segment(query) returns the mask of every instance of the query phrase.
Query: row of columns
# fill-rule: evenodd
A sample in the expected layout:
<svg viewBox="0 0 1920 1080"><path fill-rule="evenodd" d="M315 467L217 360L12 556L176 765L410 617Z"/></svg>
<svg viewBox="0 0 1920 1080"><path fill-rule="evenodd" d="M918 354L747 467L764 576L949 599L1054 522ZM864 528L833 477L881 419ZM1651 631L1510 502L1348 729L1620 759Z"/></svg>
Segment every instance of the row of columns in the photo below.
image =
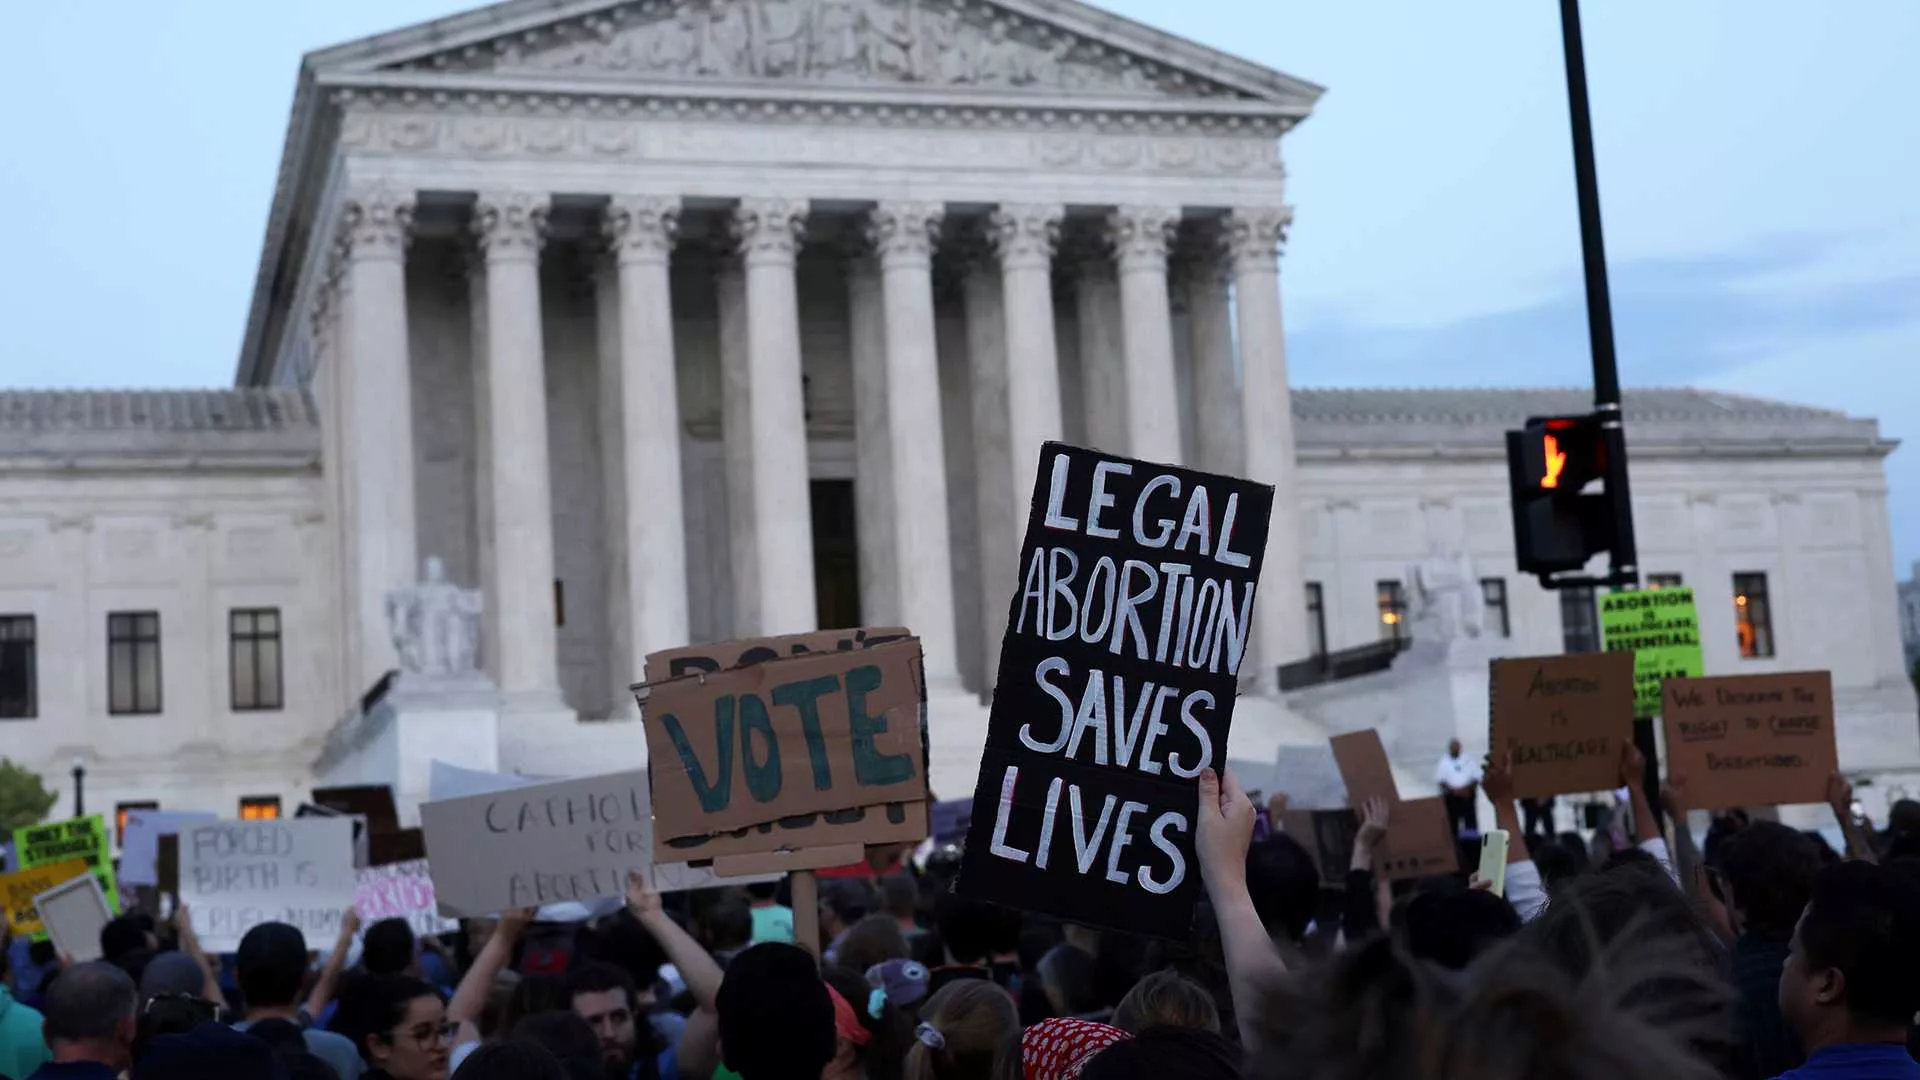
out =
<svg viewBox="0 0 1920 1080"><path fill-rule="evenodd" d="M930 687L959 686L932 268L945 212L940 203L882 202L865 220L872 255L855 260L849 274L859 513L869 621L909 625L924 638ZM481 563L492 671L511 701L558 706L552 515L538 261L549 204L544 195L481 193L471 219L478 252L473 292ZM720 272L722 417L737 633L779 634L815 627L809 474L796 275L809 204L789 199L744 199L729 219L739 258ZM618 674L639 673L646 653L687 642L689 601L670 264L681 209L678 198L615 197L602 219L614 281L600 310L611 577ZM348 607L349 692L395 666L385 627L384 595L414 580L417 551L404 261L412 197L375 189L353 193L344 205L338 250L335 382L336 498L346 540L341 579ZM1200 424L1198 466L1238 472L1275 485L1280 519L1271 531L1250 675L1306 653L1298 531L1294 526L1293 437L1275 259L1289 219L1281 209L1230 213L1222 253L1237 303L1240 373L1236 380L1227 275L1189 275L1196 399L1202 416L1240 414L1242 424ZM1065 209L1057 204L1007 204L988 219L995 260L967 283L981 550L989 656L996 654L1038 446L1064 433L1051 275ZM1118 404L1116 430L1088 433L1101 448L1170 463L1182 458L1168 272L1179 208L1123 207L1108 218L1117 282L1090 277L1080 284L1087 394Z"/></svg>

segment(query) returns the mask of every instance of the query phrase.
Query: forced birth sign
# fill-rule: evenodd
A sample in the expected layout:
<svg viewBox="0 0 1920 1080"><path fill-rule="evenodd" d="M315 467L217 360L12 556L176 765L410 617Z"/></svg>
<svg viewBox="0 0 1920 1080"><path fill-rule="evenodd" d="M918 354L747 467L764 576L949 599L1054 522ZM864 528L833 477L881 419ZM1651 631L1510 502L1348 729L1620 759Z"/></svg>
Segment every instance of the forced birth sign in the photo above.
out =
<svg viewBox="0 0 1920 1080"><path fill-rule="evenodd" d="M325 942L337 934L342 913L355 902L356 882L352 820L344 818L311 818L294 820L228 821L186 827L178 836L179 899L190 911L196 934L208 952L232 952L247 931L265 922L283 922L297 927L310 942Z"/></svg>
<svg viewBox="0 0 1920 1080"><path fill-rule="evenodd" d="M1051 443L1043 447L997 681L958 890L960 894L1095 925L1175 939L1189 938L1199 882L1193 838L1201 770L1222 767L1242 657L1249 641L1273 501L1270 486Z"/></svg>

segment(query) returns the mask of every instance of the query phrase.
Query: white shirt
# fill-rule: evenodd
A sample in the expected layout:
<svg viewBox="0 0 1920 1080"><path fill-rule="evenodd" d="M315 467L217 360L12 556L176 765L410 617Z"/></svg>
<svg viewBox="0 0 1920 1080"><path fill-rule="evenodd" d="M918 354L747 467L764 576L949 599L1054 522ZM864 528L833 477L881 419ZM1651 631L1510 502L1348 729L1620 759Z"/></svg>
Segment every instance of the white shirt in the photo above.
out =
<svg viewBox="0 0 1920 1080"><path fill-rule="evenodd" d="M1482 778L1482 769L1476 761L1466 757L1442 756L1436 770L1436 783L1449 790L1463 788L1480 782Z"/></svg>

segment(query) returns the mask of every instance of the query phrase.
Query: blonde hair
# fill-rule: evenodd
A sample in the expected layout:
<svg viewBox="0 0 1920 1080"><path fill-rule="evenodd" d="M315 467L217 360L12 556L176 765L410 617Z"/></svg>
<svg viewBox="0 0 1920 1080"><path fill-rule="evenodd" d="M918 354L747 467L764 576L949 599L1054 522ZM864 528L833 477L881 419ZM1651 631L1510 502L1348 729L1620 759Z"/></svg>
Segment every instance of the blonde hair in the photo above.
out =
<svg viewBox="0 0 1920 1080"><path fill-rule="evenodd" d="M996 1061L1010 1033L1017 1040L1020 1029L1018 1012L1010 996L995 983L982 979L968 979L947 985L932 996L921 1011L922 1027L905 1059L905 1080L992 1080Z"/></svg>
<svg viewBox="0 0 1920 1080"><path fill-rule="evenodd" d="M1219 1013L1211 994L1196 983L1172 971L1160 971L1145 976L1129 991L1116 1008L1112 1018L1113 1025L1134 1034L1153 1027L1166 1027L1204 1030L1217 1034L1221 1032Z"/></svg>

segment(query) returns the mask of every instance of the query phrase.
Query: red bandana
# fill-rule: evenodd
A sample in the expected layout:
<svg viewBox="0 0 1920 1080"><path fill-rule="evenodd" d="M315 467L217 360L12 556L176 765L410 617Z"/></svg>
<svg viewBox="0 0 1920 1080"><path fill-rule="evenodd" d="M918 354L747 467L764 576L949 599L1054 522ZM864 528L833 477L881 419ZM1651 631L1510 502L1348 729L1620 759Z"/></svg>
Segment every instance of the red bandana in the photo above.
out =
<svg viewBox="0 0 1920 1080"><path fill-rule="evenodd" d="M829 994L833 1004L836 1031L838 1035L857 1047L864 1047L870 1042L871 1034L861 1023L851 1003L830 984L823 983Z"/></svg>
<svg viewBox="0 0 1920 1080"><path fill-rule="evenodd" d="M1020 1041L1025 1080L1075 1080L1086 1062L1098 1051L1129 1037L1127 1032L1106 1024L1070 1018L1052 1018L1026 1029Z"/></svg>

